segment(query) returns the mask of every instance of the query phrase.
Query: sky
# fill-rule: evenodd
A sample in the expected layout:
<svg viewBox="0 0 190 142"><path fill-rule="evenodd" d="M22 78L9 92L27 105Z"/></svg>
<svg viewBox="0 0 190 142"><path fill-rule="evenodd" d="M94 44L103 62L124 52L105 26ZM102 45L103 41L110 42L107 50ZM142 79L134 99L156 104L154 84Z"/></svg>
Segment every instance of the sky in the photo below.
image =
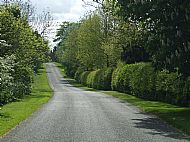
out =
<svg viewBox="0 0 190 142"><path fill-rule="evenodd" d="M54 18L54 20L74 21L78 21L82 15L83 16L85 14L86 10L87 9L89 10L93 8L84 8L84 2L81 0L29 0L32 2L36 9L36 12L41 12L48 9L51 11ZM91 0L85 0L88 1L93 1Z"/></svg>
<svg viewBox="0 0 190 142"><path fill-rule="evenodd" d="M54 37L55 37L56 31L56 29L58 29L60 24L65 21L76 22L80 20L87 12L87 11L91 11L95 10L95 8L91 6L85 6L83 1L81 0L30 0L30 1L35 8L35 13L39 14L43 12L44 11L50 11L53 18L53 24L49 28L49 32L48 37L47 37L50 42L51 49L54 45L55 47L55 43L52 42ZM94 4L93 0L85 0L86 3L90 2ZM0 4L2 1L4 0L0 0ZM26 0L21 0L24 1L28 1Z"/></svg>
<svg viewBox="0 0 190 142"><path fill-rule="evenodd" d="M80 20L85 14L88 11L93 11L95 8L91 6L85 6L83 1L81 0L30 0L33 5L34 5L36 13L42 13L42 11L50 11L53 18L53 23L49 29L48 39L50 42L51 49L54 45L55 47L55 43L52 42L54 38L56 33L56 29L60 27L58 26L64 21L76 22ZM85 2L92 2L92 0L85 0Z"/></svg>

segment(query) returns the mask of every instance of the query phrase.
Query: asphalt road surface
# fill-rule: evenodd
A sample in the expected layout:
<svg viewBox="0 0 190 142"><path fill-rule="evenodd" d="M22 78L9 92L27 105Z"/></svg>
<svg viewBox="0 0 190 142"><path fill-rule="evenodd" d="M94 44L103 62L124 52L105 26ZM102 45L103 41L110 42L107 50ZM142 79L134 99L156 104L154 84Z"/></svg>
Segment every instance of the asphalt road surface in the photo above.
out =
<svg viewBox="0 0 190 142"><path fill-rule="evenodd" d="M49 79L50 85L54 90L54 96L48 103L44 105L37 111L28 119L19 125L8 134L0 140L2 142L186 142L190 140L187 137L175 129L168 126L153 116L147 115L142 113L138 109L111 96L103 94L98 92L86 91L76 88L72 86L66 81L62 78L58 70L54 64L48 62L47 67L47 74Z"/></svg>

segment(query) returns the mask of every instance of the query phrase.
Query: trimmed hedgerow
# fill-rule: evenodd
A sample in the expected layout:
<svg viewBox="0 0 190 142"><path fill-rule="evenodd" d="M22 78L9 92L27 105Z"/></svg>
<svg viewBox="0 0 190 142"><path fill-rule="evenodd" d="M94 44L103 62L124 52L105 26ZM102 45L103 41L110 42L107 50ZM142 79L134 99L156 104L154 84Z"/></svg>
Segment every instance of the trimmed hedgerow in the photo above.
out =
<svg viewBox="0 0 190 142"><path fill-rule="evenodd" d="M84 85L88 85L86 86L91 87L96 89L107 90L111 90L111 81L113 69L111 68L108 68L104 69L97 69L99 70L88 72L90 71L86 71L82 73L81 72L80 78L76 77L75 76L75 78L79 79L78 83L79 82L83 84ZM77 73L76 73L76 76L79 74Z"/></svg>
<svg viewBox="0 0 190 142"><path fill-rule="evenodd" d="M79 84L80 83L84 85L87 85L87 78L90 72L91 71L87 71L83 72L80 76Z"/></svg>
<svg viewBox="0 0 190 142"><path fill-rule="evenodd" d="M155 71L155 70L150 63L137 63L135 64L128 64L122 67L118 67L113 73L112 78L112 89L115 90L122 92L129 93L141 98L149 100L156 100L173 104L181 105L186 106L188 105L189 97L189 91L190 83L189 78L186 82L182 77L182 75L177 72L170 72L166 70L160 71Z"/></svg>
<svg viewBox="0 0 190 142"><path fill-rule="evenodd" d="M135 70L134 65L136 64L128 64L122 67L117 68L114 72L112 76L112 89L115 90L122 92L128 93L131 92L130 80L130 76L131 76L133 71Z"/></svg>
<svg viewBox="0 0 190 142"><path fill-rule="evenodd" d="M111 82L112 78L113 68L106 68L108 69L104 70L103 79L103 84L102 89L107 90L111 90Z"/></svg>
<svg viewBox="0 0 190 142"><path fill-rule="evenodd" d="M184 88L189 86L188 85L181 77L183 76L177 72L169 72L168 70L164 70L159 72L158 72L157 76L156 85L156 92L158 97L157 98L158 100L174 104L183 105L187 105L188 100L187 99L187 93L185 91L186 88ZM186 84L187 86L185 86Z"/></svg>
<svg viewBox="0 0 190 142"><path fill-rule="evenodd" d="M84 71L84 70L80 68L79 67L75 73L74 79L78 82L80 83L80 76Z"/></svg>
<svg viewBox="0 0 190 142"><path fill-rule="evenodd" d="M190 88L190 77L185 80L182 75L177 72L170 72L167 70L157 71L152 67L151 63L137 63L134 64L121 65L114 70L114 72L112 68L100 69L93 71L77 72L75 76L78 80L78 82L93 88L103 90L114 90L131 94L143 99L150 100L155 100L169 103L184 106L188 106L190 99L190 94L189 96Z"/></svg>
<svg viewBox="0 0 190 142"><path fill-rule="evenodd" d="M95 72L94 76L93 85L92 83L92 88L104 90L111 90L111 81L113 69L111 68L107 68L105 69L101 69L100 71L100 69Z"/></svg>
<svg viewBox="0 0 190 142"><path fill-rule="evenodd" d="M88 87L90 87L94 88L95 84L94 83L96 73L100 70L95 70L97 71L92 71L88 74L87 81L86 83Z"/></svg>
<svg viewBox="0 0 190 142"><path fill-rule="evenodd" d="M141 98L152 100L154 100L156 99L155 92L155 87L156 73L154 69L151 65L152 64L146 63L136 63L138 64L133 64L130 66L131 70L129 77L129 85L131 89L131 92L135 95Z"/></svg>

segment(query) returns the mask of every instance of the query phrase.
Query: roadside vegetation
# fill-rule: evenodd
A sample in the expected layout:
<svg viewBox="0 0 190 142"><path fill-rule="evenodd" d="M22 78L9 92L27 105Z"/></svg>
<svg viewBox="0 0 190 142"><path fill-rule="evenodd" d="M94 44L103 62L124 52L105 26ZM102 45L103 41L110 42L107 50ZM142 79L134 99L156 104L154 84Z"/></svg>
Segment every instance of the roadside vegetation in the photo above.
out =
<svg viewBox="0 0 190 142"><path fill-rule="evenodd" d="M30 7L30 3L27 2L25 3L21 1L5 1L0 3L0 107L10 102L16 101L31 93L33 79L36 73L37 74L39 69L43 62L48 61L48 55L49 49L47 40L44 39L43 36L36 31L32 29L32 27L29 22L32 14Z"/></svg>
<svg viewBox="0 0 190 142"><path fill-rule="evenodd" d="M48 80L46 75L46 71L44 66L40 68L37 74L37 75L34 76L34 80L32 84L32 90L30 94L31 95L26 95L21 99L20 99L15 102L10 103L0 107L0 136L1 136L6 133L17 125L22 121L26 119L27 118L43 104L47 102L51 97L52 95L52 91L50 87L49 88Z"/></svg>

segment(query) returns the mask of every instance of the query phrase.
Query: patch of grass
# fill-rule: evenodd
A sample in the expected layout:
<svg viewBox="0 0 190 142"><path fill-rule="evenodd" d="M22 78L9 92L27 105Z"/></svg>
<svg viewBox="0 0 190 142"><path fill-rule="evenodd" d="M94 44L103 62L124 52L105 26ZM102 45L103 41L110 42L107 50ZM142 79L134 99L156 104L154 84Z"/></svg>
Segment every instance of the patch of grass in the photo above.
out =
<svg viewBox="0 0 190 142"><path fill-rule="evenodd" d="M180 107L178 106L165 103L156 101L149 101L141 99L131 95L125 93L121 93L116 91L107 91L99 90L87 87L83 85L77 83L74 79L66 78L65 78L69 83L75 87L82 88L80 89L91 91L96 91L101 92L106 94L111 95L119 99L132 104L136 106L141 110L144 112L156 115L157 116L161 119L166 122L170 125L177 128L187 134L190 135L190 107Z"/></svg>
<svg viewBox="0 0 190 142"><path fill-rule="evenodd" d="M46 74L46 71L44 67L40 69L38 73L34 78L34 82L32 85L33 88L31 94L26 96L22 99L18 100L20 101L10 103L3 106L0 110L0 136L1 136L6 133L11 129L24 120L28 117L35 111L43 104L47 102L51 97L52 95L52 91L50 87L49 86Z"/></svg>

